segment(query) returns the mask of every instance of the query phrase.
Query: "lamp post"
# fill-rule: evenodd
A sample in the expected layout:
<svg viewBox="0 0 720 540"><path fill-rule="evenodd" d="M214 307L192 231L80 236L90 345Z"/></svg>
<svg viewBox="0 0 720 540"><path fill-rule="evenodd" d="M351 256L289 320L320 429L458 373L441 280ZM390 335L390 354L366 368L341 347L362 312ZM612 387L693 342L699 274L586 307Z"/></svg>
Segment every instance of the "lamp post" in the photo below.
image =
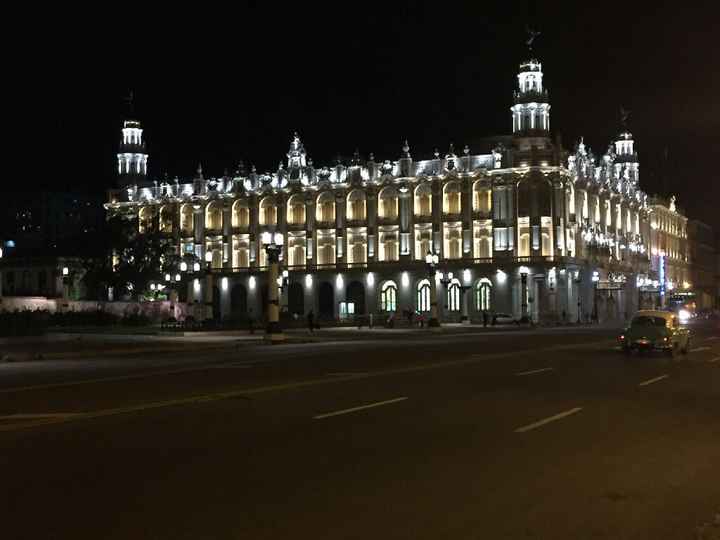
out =
<svg viewBox="0 0 720 540"><path fill-rule="evenodd" d="M576 270L574 283L575 282L577 286L577 323L580 324L581 322L581 293L580 289L581 281L581 277L579 271Z"/></svg>
<svg viewBox="0 0 720 540"><path fill-rule="evenodd" d="M598 322L597 301L597 294L599 278L599 275L598 271L594 271L591 279L593 283L593 307L592 318L594 322Z"/></svg>
<svg viewBox="0 0 720 540"><path fill-rule="evenodd" d="M272 233L265 231L261 237L261 241L266 252L268 263L268 321L265 339L271 342L284 341L285 337L280 326L279 319L278 278L279 256L281 252L283 243L283 236L279 233Z"/></svg>
<svg viewBox="0 0 720 540"><path fill-rule="evenodd" d="M205 313L205 320L213 320L213 285L212 264L213 256L211 251L206 251L205 256L205 289L204 293ZM199 267L199 262L195 264Z"/></svg>
<svg viewBox="0 0 720 540"><path fill-rule="evenodd" d="M437 328L441 326L438 318L437 301L437 295L435 279L437 265L439 261L439 254L428 250L425 260L430 281L430 292L431 314L428 323L428 328Z"/></svg>
<svg viewBox="0 0 720 540"><path fill-rule="evenodd" d="M527 282L528 272L521 269L521 274L520 272L521 280L521 321L525 322L528 316L528 297L527 290L528 286Z"/></svg>

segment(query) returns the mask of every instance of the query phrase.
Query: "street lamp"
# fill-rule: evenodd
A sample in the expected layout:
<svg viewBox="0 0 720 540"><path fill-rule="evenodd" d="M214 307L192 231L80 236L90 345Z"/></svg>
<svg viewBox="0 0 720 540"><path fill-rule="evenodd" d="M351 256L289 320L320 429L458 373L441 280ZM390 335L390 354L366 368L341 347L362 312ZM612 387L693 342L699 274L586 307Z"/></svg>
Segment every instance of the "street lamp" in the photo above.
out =
<svg viewBox="0 0 720 540"><path fill-rule="evenodd" d="M212 267L213 255L211 250L206 250L205 255L205 289L204 293L205 311L205 319L209 320L213 319L213 282ZM199 263L195 263L194 267L197 266L199 271Z"/></svg>
<svg viewBox="0 0 720 540"><path fill-rule="evenodd" d="M578 297L577 304L577 323L580 324L581 322L581 296L580 285L582 281L581 276L579 271L575 271L575 278L574 282L576 283L577 287L577 293Z"/></svg>
<svg viewBox="0 0 720 540"><path fill-rule="evenodd" d="M598 322L597 301L597 294L599 278L599 271L594 271L591 279L593 283L593 312L592 316L594 322Z"/></svg>
<svg viewBox="0 0 720 540"><path fill-rule="evenodd" d="M434 328L440 327L440 323L438 318L436 285L435 280L436 270L439 260L439 254L428 250L425 260L429 278L430 278L430 291L431 315L427 327Z"/></svg>
<svg viewBox="0 0 720 540"><path fill-rule="evenodd" d="M522 265L519 270L521 278L521 321L526 322L528 317L528 284L527 280L529 272L528 268Z"/></svg>
<svg viewBox="0 0 720 540"><path fill-rule="evenodd" d="M261 234L261 241L266 253L268 261L268 322L266 330L266 340L272 342L279 341L283 341L285 337L280 326L279 316L278 282L279 258L283 244L283 237L281 233L271 233L267 231Z"/></svg>

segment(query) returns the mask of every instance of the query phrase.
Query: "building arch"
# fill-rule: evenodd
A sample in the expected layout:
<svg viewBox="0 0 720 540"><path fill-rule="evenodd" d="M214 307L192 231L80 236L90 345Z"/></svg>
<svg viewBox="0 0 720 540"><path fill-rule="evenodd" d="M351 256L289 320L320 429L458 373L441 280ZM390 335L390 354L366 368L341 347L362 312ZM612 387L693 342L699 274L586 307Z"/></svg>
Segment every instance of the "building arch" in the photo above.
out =
<svg viewBox="0 0 720 540"><path fill-rule="evenodd" d="M346 288L346 302L354 304L354 314L361 315L365 314L365 287L360 281L351 281Z"/></svg>
<svg viewBox="0 0 720 540"><path fill-rule="evenodd" d="M446 214L461 214L461 186L459 181L451 181L446 183L443 189L443 212Z"/></svg>
<svg viewBox="0 0 720 540"><path fill-rule="evenodd" d="M192 236L194 231L194 210L192 204L183 204L180 209L180 227L181 231L184 236Z"/></svg>
<svg viewBox="0 0 720 540"><path fill-rule="evenodd" d="M306 207L303 195L299 194L294 194L288 199L287 206L287 224L302 225L306 223Z"/></svg>
<svg viewBox="0 0 720 540"><path fill-rule="evenodd" d="M432 190L430 182L421 182L416 188L414 192L414 210L415 216L422 217L432 217Z"/></svg>
<svg viewBox="0 0 720 540"><path fill-rule="evenodd" d="M489 215L492 209L492 190L485 180L479 180L473 183L473 211L488 215Z"/></svg>
<svg viewBox="0 0 720 540"><path fill-rule="evenodd" d="M222 230L223 224L223 212L222 203L218 201L212 201L206 205L205 212L205 228L209 230L215 230L217 231Z"/></svg>
<svg viewBox="0 0 720 540"><path fill-rule="evenodd" d="M334 289L331 283L325 282L321 282L318 288L318 317L325 319L334 319L334 304L335 306Z"/></svg>
<svg viewBox="0 0 720 540"><path fill-rule="evenodd" d="M303 317L304 313L304 290L302 284L298 282L294 282L289 285L288 292L288 309L291 314L297 314Z"/></svg>
<svg viewBox="0 0 720 540"><path fill-rule="evenodd" d="M155 209L150 206L144 206L139 210L138 215L138 229L140 233L147 233L153 231L153 223L155 215Z"/></svg>
<svg viewBox="0 0 720 540"><path fill-rule="evenodd" d="M397 189L393 186L387 186L380 191L378 195L378 217L383 219L394 220L398 218L398 200L399 198Z"/></svg>
<svg viewBox="0 0 720 540"><path fill-rule="evenodd" d="M347 195L347 220L366 220L366 195L363 189L354 189Z"/></svg>
<svg viewBox="0 0 720 540"><path fill-rule="evenodd" d="M248 203L245 199L238 199L233 203L231 215L231 225L235 228L244 228L249 226L250 214Z"/></svg>
<svg viewBox="0 0 720 540"><path fill-rule="evenodd" d="M259 205L260 215L259 219L260 225L277 225L277 204L274 196L266 196L261 201Z"/></svg>
<svg viewBox="0 0 720 540"><path fill-rule="evenodd" d="M427 279L423 279L418 282L416 286L416 308L418 312L429 312L431 309L431 282Z"/></svg>
<svg viewBox="0 0 720 540"><path fill-rule="evenodd" d="M397 311L397 306L398 288L396 283L390 279L381 284L380 291L380 311L388 313Z"/></svg>
<svg viewBox="0 0 720 540"><path fill-rule="evenodd" d="M492 309L492 282L487 278L481 278L476 283L474 288L475 308L478 311L488 311Z"/></svg>
<svg viewBox="0 0 720 540"><path fill-rule="evenodd" d="M461 295L462 293L460 281L456 278L453 278L448 285L446 295L446 307L448 311L453 312L459 312L461 308Z"/></svg>
<svg viewBox="0 0 720 540"><path fill-rule="evenodd" d="M332 191L324 191L316 198L316 221L323 223L333 223L335 220L335 197Z"/></svg>
<svg viewBox="0 0 720 540"><path fill-rule="evenodd" d="M173 233L173 215L172 217L173 210L171 205L164 205L160 208L159 217L159 226L160 232L167 233Z"/></svg>

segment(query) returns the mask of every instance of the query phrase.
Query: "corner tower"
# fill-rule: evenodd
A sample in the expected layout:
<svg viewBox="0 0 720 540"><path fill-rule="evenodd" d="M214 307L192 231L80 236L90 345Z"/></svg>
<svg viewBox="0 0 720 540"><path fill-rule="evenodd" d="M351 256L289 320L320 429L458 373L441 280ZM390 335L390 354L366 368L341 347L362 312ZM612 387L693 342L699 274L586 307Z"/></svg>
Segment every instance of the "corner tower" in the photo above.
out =
<svg viewBox="0 0 720 540"><path fill-rule="evenodd" d="M513 136L521 136L540 137L549 136L550 128L550 106L547 92L543 86L543 78L542 65L538 60L530 59L520 65L518 76L518 88L514 93L514 104L511 108L513 125Z"/></svg>
<svg viewBox="0 0 720 540"><path fill-rule="evenodd" d="M118 164L118 182L120 187L125 187L131 185L143 184L146 180L147 176L147 166L148 156L143 138L143 131L140 121L133 119L129 119L134 116L132 93L129 98L130 117L123 122L122 135L117 156Z"/></svg>

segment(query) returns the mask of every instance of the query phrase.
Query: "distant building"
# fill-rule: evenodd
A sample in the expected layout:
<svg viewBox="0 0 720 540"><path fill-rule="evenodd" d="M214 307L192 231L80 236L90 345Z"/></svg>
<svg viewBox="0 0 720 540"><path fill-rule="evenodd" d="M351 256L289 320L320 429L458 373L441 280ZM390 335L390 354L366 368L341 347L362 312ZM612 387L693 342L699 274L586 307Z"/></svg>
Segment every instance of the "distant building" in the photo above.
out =
<svg viewBox="0 0 720 540"><path fill-rule="evenodd" d="M458 152L452 147L427 159L415 159L406 141L398 158L378 160L372 155L315 167L297 133L292 139L286 158L275 172L262 174L239 167L234 175L206 179L200 166L192 181L148 182L145 176L147 159L139 120L125 121L118 166L120 190L110 191L107 212L135 220L140 232L159 231L176 247L177 254L188 259L180 297L201 302L211 297L217 316L244 315L250 309L260 314L265 308L267 258L260 239L263 232L280 232L284 242L280 263L289 273L282 300L290 313L314 312L325 319L365 313L386 314L408 308L424 315L430 311L430 288L437 290L443 320L479 319L482 311L505 312L539 321L623 320L638 307L640 287L653 288L659 297L660 273L651 269L651 216L662 214L660 207L652 209L639 184L639 163L633 137L625 123L607 151L597 160L581 139L570 154L550 134L550 105L540 62L532 58L520 65L511 111L512 135L493 139L498 143L476 154L467 145ZM433 278L424 261L429 251L440 255L439 273ZM207 260L215 280L204 280L191 261ZM687 278L673 258L669 277L676 284ZM683 258L685 252L674 246L663 248ZM214 283L215 291L203 291Z"/></svg>
<svg viewBox="0 0 720 540"><path fill-rule="evenodd" d="M716 241L713 229L708 225L698 220L688 220L688 232L691 287L695 294L698 309L708 309L716 307L717 285L717 275L718 271L717 262Z"/></svg>

